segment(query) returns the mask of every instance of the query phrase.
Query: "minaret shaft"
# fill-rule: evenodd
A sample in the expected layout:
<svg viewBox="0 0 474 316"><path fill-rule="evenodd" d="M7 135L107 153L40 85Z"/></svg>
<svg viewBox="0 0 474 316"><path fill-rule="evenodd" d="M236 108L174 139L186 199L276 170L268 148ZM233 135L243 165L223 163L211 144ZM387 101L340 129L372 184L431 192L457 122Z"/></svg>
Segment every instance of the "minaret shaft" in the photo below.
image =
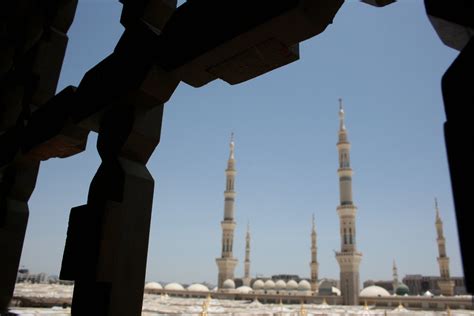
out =
<svg viewBox="0 0 474 316"><path fill-rule="evenodd" d="M247 286L250 286L251 277L250 276L250 240L251 242L250 231L249 226L247 227L246 242L245 260L244 263L244 273L243 284Z"/></svg>
<svg viewBox="0 0 474 316"><path fill-rule="evenodd" d="M340 124L337 147L338 151L339 163L338 174L339 178L340 200L340 204L337 209L340 221L341 251L336 253L336 258L340 266L340 283L343 300L344 305L358 305L359 289L360 280L359 279L359 267L362 256L361 252L357 252L356 241L356 213L357 209L353 202L352 191L352 176L353 172L350 163L350 145L345 124L345 114L342 105L342 100L339 99L340 105L339 116L340 120Z"/></svg>
<svg viewBox="0 0 474 316"><path fill-rule="evenodd" d="M317 279L318 281L318 276L319 264L317 260L317 237L315 225L314 214L313 217L312 222L311 243L311 260L310 264L311 272L311 290L316 293L317 293L319 289L318 286Z"/></svg>
<svg viewBox="0 0 474 316"><path fill-rule="evenodd" d="M222 233L222 238L221 257L216 259L219 271L218 276L218 288L222 287L223 282L228 279L234 279L234 271L238 261L233 256L233 246L234 232L236 224L234 220L234 213L235 193L234 188L236 171L235 169L234 146L233 136L232 134L230 145L230 153L227 165L226 174L226 189L224 193L225 200L224 201L224 218L221 223Z"/></svg>
<svg viewBox="0 0 474 316"><path fill-rule="evenodd" d="M399 285L398 274L397 265L396 267L395 259L393 262L393 269L392 267L393 275L393 293L395 293L396 289L398 286Z"/></svg>
<svg viewBox="0 0 474 316"><path fill-rule="evenodd" d="M435 198L436 219L435 223L437 234L437 240L439 255L437 259L439 265L440 273L441 278L438 283L442 294L446 296L454 296L454 282L450 278L449 258L446 251L446 243L443 231L443 223L440 217L439 212L438 204Z"/></svg>

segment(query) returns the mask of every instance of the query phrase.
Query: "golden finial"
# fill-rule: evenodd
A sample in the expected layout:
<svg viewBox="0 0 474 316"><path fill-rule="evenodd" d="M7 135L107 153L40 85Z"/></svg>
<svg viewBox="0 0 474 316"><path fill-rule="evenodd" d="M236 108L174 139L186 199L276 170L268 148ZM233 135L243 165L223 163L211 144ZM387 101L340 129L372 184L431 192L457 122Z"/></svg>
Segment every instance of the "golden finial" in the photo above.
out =
<svg viewBox="0 0 474 316"><path fill-rule="evenodd" d="M400 300L399 303L398 308L404 308L403 304L402 304Z"/></svg>
<svg viewBox="0 0 474 316"><path fill-rule="evenodd" d="M300 314L299 312L300 316L307 316L307 312L304 306L304 304L303 300L301 301Z"/></svg>
<svg viewBox="0 0 474 316"><path fill-rule="evenodd" d="M452 314L451 315L451 310L448 304L447 306L447 310L446 308L447 316L451 316Z"/></svg>
<svg viewBox="0 0 474 316"><path fill-rule="evenodd" d="M207 301L203 301L202 308L202 310L200 314L198 315L203 316L208 316L208 311L207 313L208 308Z"/></svg>
<svg viewBox="0 0 474 316"><path fill-rule="evenodd" d="M324 297L322 304L327 305L327 302L325 298Z"/></svg>
<svg viewBox="0 0 474 316"><path fill-rule="evenodd" d="M368 306L367 301L366 299L364 302L364 309L367 310L368 310Z"/></svg>

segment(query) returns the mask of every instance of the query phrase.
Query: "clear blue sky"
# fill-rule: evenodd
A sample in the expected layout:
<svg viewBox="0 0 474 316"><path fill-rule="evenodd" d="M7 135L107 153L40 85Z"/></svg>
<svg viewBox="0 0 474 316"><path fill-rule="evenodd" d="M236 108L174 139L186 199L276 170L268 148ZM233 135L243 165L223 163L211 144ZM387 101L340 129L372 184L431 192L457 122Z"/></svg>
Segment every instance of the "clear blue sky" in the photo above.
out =
<svg viewBox="0 0 474 316"><path fill-rule="evenodd" d="M338 97L344 100L352 154L354 200L359 209L357 220L357 243L364 255L361 267L361 282L367 279L391 279L391 261L396 258L400 275L416 273L437 275L434 197L439 199L453 275L462 275L458 242L442 127L445 118L440 87L441 76L458 53L443 45L427 19L422 1L405 0L380 9L354 1L347 1L324 33L303 43L300 50L301 60L234 87L218 80L198 90L181 82L165 109L161 143L147 165L156 180L146 280L216 283L217 277L216 257L220 256L221 222L223 215L223 196L229 136L232 130L236 135L237 178L236 221L234 254L239 260L235 276L243 275L244 238L246 222L250 221L252 233L251 274L289 273L309 277L311 214L315 212L318 234L320 277L338 278L339 269L332 249L339 249L337 155ZM30 218L21 264L36 272L59 273L70 207L85 204L89 184L100 162L95 148L96 135L91 133L85 153L66 159L52 159L42 164L36 188L30 202ZM69 34L70 39L58 89L78 84L84 73L112 51L123 29L119 23L121 4L115 0L81 0Z"/></svg>

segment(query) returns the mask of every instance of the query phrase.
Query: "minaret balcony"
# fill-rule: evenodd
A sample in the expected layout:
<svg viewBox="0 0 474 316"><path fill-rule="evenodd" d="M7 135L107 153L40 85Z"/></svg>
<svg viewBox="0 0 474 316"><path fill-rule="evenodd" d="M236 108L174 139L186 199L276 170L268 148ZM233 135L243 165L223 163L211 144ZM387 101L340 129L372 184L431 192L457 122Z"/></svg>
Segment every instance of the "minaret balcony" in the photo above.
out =
<svg viewBox="0 0 474 316"><path fill-rule="evenodd" d="M351 147L351 143L346 140L342 140L340 139L337 144L336 144L339 149L350 149Z"/></svg>
<svg viewBox="0 0 474 316"><path fill-rule="evenodd" d="M221 222L221 225L222 229L230 230L234 230L236 226L236 222L231 219L227 220L225 220Z"/></svg>
<svg viewBox="0 0 474 316"><path fill-rule="evenodd" d="M338 215L341 217L353 217L355 216L357 211L357 207L353 205L341 205L337 207L337 209Z"/></svg>
<svg viewBox="0 0 474 316"><path fill-rule="evenodd" d="M236 192L234 191L224 191L224 194L225 198L231 198L231 199L235 198L236 194Z"/></svg>
<svg viewBox="0 0 474 316"><path fill-rule="evenodd" d="M347 267L350 270L355 269L353 270L358 271L358 268L362 259L362 253L358 252L337 252L336 254L336 258L341 268L342 268L347 271Z"/></svg>
<svg viewBox="0 0 474 316"><path fill-rule="evenodd" d="M345 177L343 176L350 177L353 175L353 171L352 168L348 167L343 167L345 168L340 168L337 170L339 177Z"/></svg>

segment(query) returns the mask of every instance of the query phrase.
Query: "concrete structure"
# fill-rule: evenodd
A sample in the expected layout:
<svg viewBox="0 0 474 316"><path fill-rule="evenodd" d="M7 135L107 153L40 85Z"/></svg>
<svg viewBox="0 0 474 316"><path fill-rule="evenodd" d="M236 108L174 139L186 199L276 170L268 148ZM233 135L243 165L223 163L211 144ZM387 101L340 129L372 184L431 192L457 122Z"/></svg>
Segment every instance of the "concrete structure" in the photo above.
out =
<svg viewBox="0 0 474 316"><path fill-rule="evenodd" d="M359 287L359 267L362 257L362 253L358 252L356 246L356 226L355 217L357 209L353 202L352 195L352 170L350 164L350 144L348 140L345 124L345 115L342 103L342 99L339 99L339 116L340 122L337 147L339 154L339 167L338 171L340 188L340 204L337 209L340 221L341 251L336 253L336 258L340 266L340 284L344 305L354 305L358 304Z"/></svg>
<svg viewBox="0 0 474 316"><path fill-rule="evenodd" d="M437 240L439 255L439 257L437 258L439 266L441 279L438 281L438 285L441 290L441 293L445 296L452 296L454 292L454 282L450 279L449 258L446 252L446 242L444 237L443 228L443 223L440 217L437 199L435 199L436 219L435 223L437 234Z"/></svg>
<svg viewBox="0 0 474 316"><path fill-rule="evenodd" d="M236 172L235 165L235 160L234 153L235 145L232 132L230 143L230 153L227 165L226 174L226 189L224 193L225 198L224 207L224 218L221 223L222 231L222 247L221 257L216 259L216 261L218 268L218 288L221 288L225 280L233 280L235 268L237 264L237 259L233 257L233 244L234 232L236 224L234 220L234 205L236 193L234 189Z"/></svg>
<svg viewBox="0 0 474 316"><path fill-rule="evenodd" d="M245 261L244 262L244 273L243 284L248 287L250 286L251 279L250 274L250 243L251 239L250 234L250 228L248 223L247 227L246 240L246 241Z"/></svg>
<svg viewBox="0 0 474 316"><path fill-rule="evenodd" d="M317 260L317 237L315 225L315 218L313 213L312 220L311 245L311 260L310 264L311 272L311 290L312 290L314 294L318 293L318 276L319 264Z"/></svg>

